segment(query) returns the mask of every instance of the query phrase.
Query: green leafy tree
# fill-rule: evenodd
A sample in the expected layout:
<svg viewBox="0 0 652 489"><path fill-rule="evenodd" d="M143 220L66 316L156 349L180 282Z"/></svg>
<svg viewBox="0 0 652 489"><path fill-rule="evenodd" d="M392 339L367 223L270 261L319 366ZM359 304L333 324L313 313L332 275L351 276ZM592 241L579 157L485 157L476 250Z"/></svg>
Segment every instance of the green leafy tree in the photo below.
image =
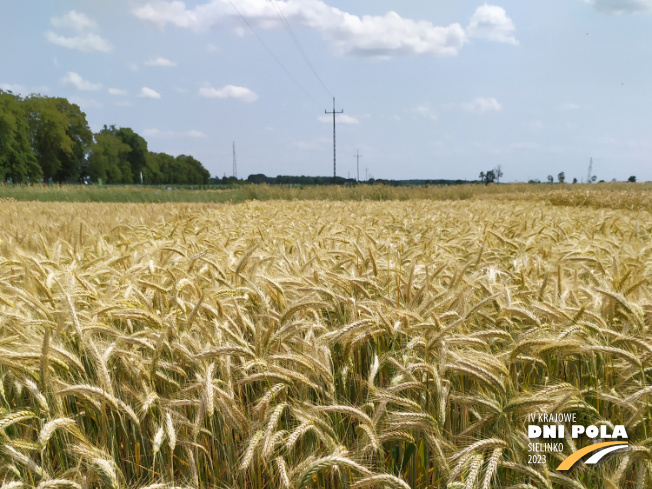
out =
<svg viewBox="0 0 652 489"><path fill-rule="evenodd" d="M210 173L203 166L200 162L191 156L181 155L176 158L185 176L185 180L183 183L198 185L209 183Z"/></svg>
<svg viewBox="0 0 652 489"><path fill-rule="evenodd" d="M558 177L558 182L560 183L564 183L565 181L565 171L564 173L563 171L559 173L557 177Z"/></svg>
<svg viewBox="0 0 652 489"><path fill-rule="evenodd" d="M88 158L88 174L94 182L100 179L108 183L131 183L131 167L127 159L127 155L131 149L128 145L124 144L114 133L111 129L105 126L102 130L95 135L95 141L91 148L90 154Z"/></svg>
<svg viewBox="0 0 652 489"><path fill-rule="evenodd" d="M30 144L29 131L24 103L20 97L8 92L0 90L0 181L11 181L15 183L21 183L38 181L42 177L42 172Z"/></svg>
<svg viewBox="0 0 652 489"><path fill-rule="evenodd" d="M93 135L86 120L86 116L77 104L71 104L66 98L55 98L55 102L57 110L66 116L67 122L66 132L72 143L71 151L60 155L61 163L61 167L54 177L58 182L69 181L76 181L82 176L87 175L87 156L93 141Z"/></svg>
<svg viewBox="0 0 652 489"><path fill-rule="evenodd" d="M37 95L32 95L25 100L26 114L30 132L30 142L38 163L42 171L44 181L47 183L57 175L62 170L62 156L69 156L73 151L73 142L68 133L68 116L58 111L56 99Z"/></svg>
<svg viewBox="0 0 652 489"><path fill-rule="evenodd" d="M157 184L166 183L165 178L163 172L161 168L161 158L155 153L148 152L146 156L146 166L144 172L144 182L147 184Z"/></svg>
<svg viewBox="0 0 652 489"><path fill-rule="evenodd" d="M140 173L146 171L148 150L147 143L142 137L129 128L119 128L115 134L122 142L130 147L130 151L127 155L131 170L131 178L124 183L140 183ZM123 177L127 176L123 171Z"/></svg>

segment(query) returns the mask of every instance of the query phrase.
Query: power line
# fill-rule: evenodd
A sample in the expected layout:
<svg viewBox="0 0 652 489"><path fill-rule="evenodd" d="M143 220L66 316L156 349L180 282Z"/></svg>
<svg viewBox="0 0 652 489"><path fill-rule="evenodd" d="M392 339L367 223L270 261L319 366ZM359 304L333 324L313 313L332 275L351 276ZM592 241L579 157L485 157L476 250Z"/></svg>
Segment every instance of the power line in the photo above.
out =
<svg viewBox="0 0 652 489"><path fill-rule="evenodd" d="M291 74L288 70L267 45L254 29L248 21L242 14L233 1L234 0L229 0L232 6L238 14L242 20L248 27L258 40L277 63L283 70L286 74L314 103L319 104L316 100Z"/></svg>
<svg viewBox="0 0 652 489"><path fill-rule="evenodd" d="M343 109L339 111L335 111L335 97L333 97L333 110L330 112L325 110L325 114L333 114L333 168L334 174L333 183L336 184L336 113L343 113Z"/></svg>
<svg viewBox="0 0 652 489"><path fill-rule="evenodd" d="M284 26L286 30L289 34L308 66L315 76L321 85L328 94L332 96L332 94L323 81L317 72L306 53L282 11L280 7L275 0L271 0L280 19Z"/></svg>

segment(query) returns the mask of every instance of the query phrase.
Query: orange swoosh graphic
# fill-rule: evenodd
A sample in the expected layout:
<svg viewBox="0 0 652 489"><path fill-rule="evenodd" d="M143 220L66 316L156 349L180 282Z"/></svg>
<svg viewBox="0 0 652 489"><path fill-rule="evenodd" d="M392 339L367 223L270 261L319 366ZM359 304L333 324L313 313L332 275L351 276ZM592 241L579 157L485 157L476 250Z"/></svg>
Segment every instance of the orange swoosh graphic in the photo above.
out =
<svg viewBox="0 0 652 489"><path fill-rule="evenodd" d="M604 442L590 445L579 450L575 452L568 457L558 466L556 470L560 471L564 471L570 469L580 458L589 453L600 449L608 446L617 445L627 445L627 442Z"/></svg>

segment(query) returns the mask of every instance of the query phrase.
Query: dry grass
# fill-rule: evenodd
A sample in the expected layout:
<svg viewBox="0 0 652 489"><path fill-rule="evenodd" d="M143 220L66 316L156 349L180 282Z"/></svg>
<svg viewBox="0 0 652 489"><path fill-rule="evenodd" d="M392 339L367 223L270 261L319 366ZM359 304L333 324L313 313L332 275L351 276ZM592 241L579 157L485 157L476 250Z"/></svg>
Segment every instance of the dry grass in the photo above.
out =
<svg viewBox="0 0 652 489"><path fill-rule="evenodd" d="M287 488L318 487L447 487L605 487L648 487L651 482L652 302L650 291L652 216L644 209L614 211L613 195L594 195L600 210L573 200L574 207L553 206L534 200L443 202L252 202L234 205L198 204L69 204L2 202L0 221L0 472L3 487L126 487L158 489L177 487ZM550 455L546 465L527 465L526 415L532 412L574 412L585 422L625 424L634 449L595 468L578 467L566 475L555 472L558 459Z"/></svg>

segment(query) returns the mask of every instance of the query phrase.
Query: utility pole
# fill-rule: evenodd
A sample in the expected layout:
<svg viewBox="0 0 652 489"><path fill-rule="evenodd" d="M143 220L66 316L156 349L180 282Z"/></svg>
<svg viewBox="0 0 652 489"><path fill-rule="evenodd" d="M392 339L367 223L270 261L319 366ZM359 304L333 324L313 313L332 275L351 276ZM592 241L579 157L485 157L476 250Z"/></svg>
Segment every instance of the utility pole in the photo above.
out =
<svg viewBox="0 0 652 489"><path fill-rule="evenodd" d="M233 176L236 180L237 178L237 167L236 156L235 143L233 140Z"/></svg>
<svg viewBox="0 0 652 489"><path fill-rule="evenodd" d="M343 113L343 109L339 111L335 111L335 97L333 97L333 110L330 112L325 110L325 114L333 114L333 168L334 174L333 183L336 184L336 113Z"/></svg>
<svg viewBox="0 0 652 489"><path fill-rule="evenodd" d="M359 151L357 149L356 151L356 155L354 155L356 158L357 177L357 179L358 183L359 181L359 158L363 155L359 155Z"/></svg>
<svg viewBox="0 0 652 489"><path fill-rule="evenodd" d="M368 181L368 167L365 167L365 181Z"/></svg>
<svg viewBox="0 0 652 489"><path fill-rule="evenodd" d="M588 170L587 183L592 183L591 179L592 175L592 156L590 159L590 162Z"/></svg>

